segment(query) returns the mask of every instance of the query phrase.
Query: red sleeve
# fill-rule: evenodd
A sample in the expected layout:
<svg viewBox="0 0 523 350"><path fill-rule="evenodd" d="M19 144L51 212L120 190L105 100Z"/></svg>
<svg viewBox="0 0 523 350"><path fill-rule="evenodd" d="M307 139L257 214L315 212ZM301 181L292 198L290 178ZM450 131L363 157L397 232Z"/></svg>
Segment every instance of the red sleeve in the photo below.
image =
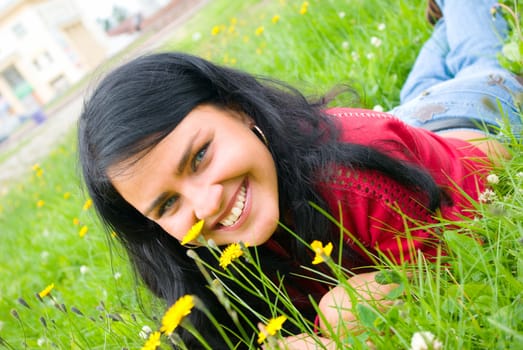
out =
<svg viewBox="0 0 523 350"><path fill-rule="evenodd" d="M421 203L423 195L412 192L388 178L374 171L350 171L344 169L334 180L322 186L322 191L329 207L335 216L343 226L347 243L361 255L371 262L368 253L375 254L382 252L396 263L412 260L418 249L427 255L436 255L436 244L439 240L438 236L431 230L426 228L426 224L435 222L430 213Z"/></svg>
<svg viewBox="0 0 523 350"><path fill-rule="evenodd" d="M342 222L348 236L347 242L357 251L365 256L364 249L373 253L381 252L396 262L412 260L420 249L427 256L436 255L440 235L430 226L439 220L420 203L425 203L425 195L400 185L386 176L374 171L358 171L339 167L335 176L328 181L320 184L320 190L332 213ZM425 130L409 126L388 114L362 110L344 109L328 110L339 119L341 127L341 137L343 141L369 146L377 149L395 158L426 169L433 177L438 185L443 188L452 200L452 205L442 206L440 215L444 218L453 220L472 215L470 211L480 192L484 190L483 178L488 168L485 154L464 141L447 139Z"/></svg>

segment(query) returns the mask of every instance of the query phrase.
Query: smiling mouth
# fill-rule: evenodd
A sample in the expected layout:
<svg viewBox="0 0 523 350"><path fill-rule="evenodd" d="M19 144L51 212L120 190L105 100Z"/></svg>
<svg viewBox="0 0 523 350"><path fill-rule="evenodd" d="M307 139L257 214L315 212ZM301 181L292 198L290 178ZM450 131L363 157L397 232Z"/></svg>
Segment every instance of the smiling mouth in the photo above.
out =
<svg viewBox="0 0 523 350"><path fill-rule="evenodd" d="M233 206L232 207L230 212L224 219L218 222L224 227L228 227L232 226L237 223L242 214L245 207L246 197L246 185L247 184L243 183L239 191Z"/></svg>

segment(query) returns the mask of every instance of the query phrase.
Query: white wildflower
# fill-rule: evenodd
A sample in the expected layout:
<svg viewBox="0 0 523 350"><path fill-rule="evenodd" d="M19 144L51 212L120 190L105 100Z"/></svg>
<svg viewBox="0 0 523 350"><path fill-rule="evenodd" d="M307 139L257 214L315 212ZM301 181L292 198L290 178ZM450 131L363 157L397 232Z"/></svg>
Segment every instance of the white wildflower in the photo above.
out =
<svg viewBox="0 0 523 350"><path fill-rule="evenodd" d="M523 172L518 172L516 175L517 178L522 179L523 179Z"/></svg>
<svg viewBox="0 0 523 350"><path fill-rule="evenodd" d="M366 56L368 60L372 60L374 57L374 53L367 53L367 54Z"/></svg>
<svg viewBox="0 0 523 350"><path fill-rule="evenodd" d="M378 30L382 31L386 29L386 27L385 23L381 23L379 24L378 25Z"/></svg>
<svg viewBox="0 0 523 350"><path fill-rule="evenodd" d="M338 15L340 19L341 17L341 19L345 17L346 16L345 12L341 11L343 12L339 12Z"/></svg>
<svg viewBox="0 0 523 350"><path fill-rule="evenodd" d="M414 333L411 342L411 350L428 350L430 349L435 350L439 350L443 348L443 344L435 337L435 335L430 332L426 331L421 331L423 332L418 332Z"/></svg>
<svg viewBox="0 0 523 350"><path fill-rule="evenodd" d="M195 32L194 34L193 32L192 39L193 41L197 41L201 39L202 36L200 32Z"/></svg>
<svg viewBox="0 0 523 350"><path fill-rule="evenodd" d="M83 265L80 268L80 272L83 276L84 275L89 271L89 268L87 266Z"/></svg>
<svg viewBox="0 0 523 350"><path fill-rule="evenodd" d="M377 37L373 36L372 36L370 41L373 46L377 47L381 46L382 42L382 40Z"/></svg>
<svg viewBox="0 0 523 350"><path fill-rule="evenodd" d="M116 272L114 275L114 279L117 280L121 278L122 276L122 275L120 272Z"/></svg>
<svg viewBox="0 0 523 350"><path fill-rule="evenodd" d="M489 174L486 179L488 183L493 184L498 184L499 182L499 177L495 174Z"/></svg>
<svg viewBox="0 0 523 350"><path fill-rule="evenodd" d="M478 198L480 202L485 203L491 203L497 199L497 196L495 192L490 189L487 189L481 193Z"/></svg>
<svg viewBox="0 0 523 350"><path fill-rule="evenodd" d="M139 336L143 339L148 339L149 335L152 333L152 329L149 326L145 325L144 325L139 333Z"/></svg>
<svg viewBox="0 0 523 350"><path fill-rule="evenodd" d="M384 109L381 105L377 104L379 105L375 105L373 108L373 110L379 112L383 112L384 110Z"/></svg>
<svg viewBox="0 0 523 350"><path fill-rule="evenodd" d="M345 50L349 48L349 42L347 41L343 41L342 44L342 48L345 49Z"/></svg>
<svg viewBox="0 0 523 350"><path fill-rule="evenodd" d="M351 54L351 56L354 61L358 61L360 57L358 53L356 51L352 51Z"/></svg>
<svg viewBox="0 0 523 350"><path fill-rule="evenodd" d="M40 348L41 347L45 344L46 344L46 339L44 338L40 338L37 340L37 344Z"/></svg>
<svg viewBox="0 0 523 350"><path fill-rule="evenodd" d="M42 251L40 255L41 259L43 260L47 260L49 256L50 255L48 251Z"/></svg>

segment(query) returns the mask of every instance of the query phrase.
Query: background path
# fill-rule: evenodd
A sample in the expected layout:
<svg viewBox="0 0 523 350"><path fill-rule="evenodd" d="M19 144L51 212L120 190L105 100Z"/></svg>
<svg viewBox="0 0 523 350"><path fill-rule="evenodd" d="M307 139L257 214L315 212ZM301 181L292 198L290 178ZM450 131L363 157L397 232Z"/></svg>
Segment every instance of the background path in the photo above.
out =
<svg viewBox="0 0 523 350"><path fill-rule="evenodd" d="M38 125L31 121L26 123L23 127L2 144L0 144L0 154L10 154L8 158L0 164L0 194L8 191L9 185L14 180L20 179L31 170L32 166L45 158L49 153L75 126L81 111L85 94L89 86L89 81L84 86L67 98L58 106L47 112L48 119L43 123ZM152 35L140 46L124 56L123 60L129 59L138 55L158 49L163 43L174 35L174 31L206 4L210 0L192 0L193 6L160 30Z"/></svg>

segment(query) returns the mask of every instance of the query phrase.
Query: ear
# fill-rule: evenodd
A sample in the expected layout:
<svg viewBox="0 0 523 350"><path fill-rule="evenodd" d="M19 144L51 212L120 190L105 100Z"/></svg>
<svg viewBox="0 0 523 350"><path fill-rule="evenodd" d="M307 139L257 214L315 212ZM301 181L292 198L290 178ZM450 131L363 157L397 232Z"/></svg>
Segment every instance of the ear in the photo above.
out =
<svg viewBox="0 0 523 350"><path fill-rule="evenodd" d="M249 128L252 129L256 124L253 118L248 115L242 111L240 111L234 110L233 112L236 117Z"/></svg>

